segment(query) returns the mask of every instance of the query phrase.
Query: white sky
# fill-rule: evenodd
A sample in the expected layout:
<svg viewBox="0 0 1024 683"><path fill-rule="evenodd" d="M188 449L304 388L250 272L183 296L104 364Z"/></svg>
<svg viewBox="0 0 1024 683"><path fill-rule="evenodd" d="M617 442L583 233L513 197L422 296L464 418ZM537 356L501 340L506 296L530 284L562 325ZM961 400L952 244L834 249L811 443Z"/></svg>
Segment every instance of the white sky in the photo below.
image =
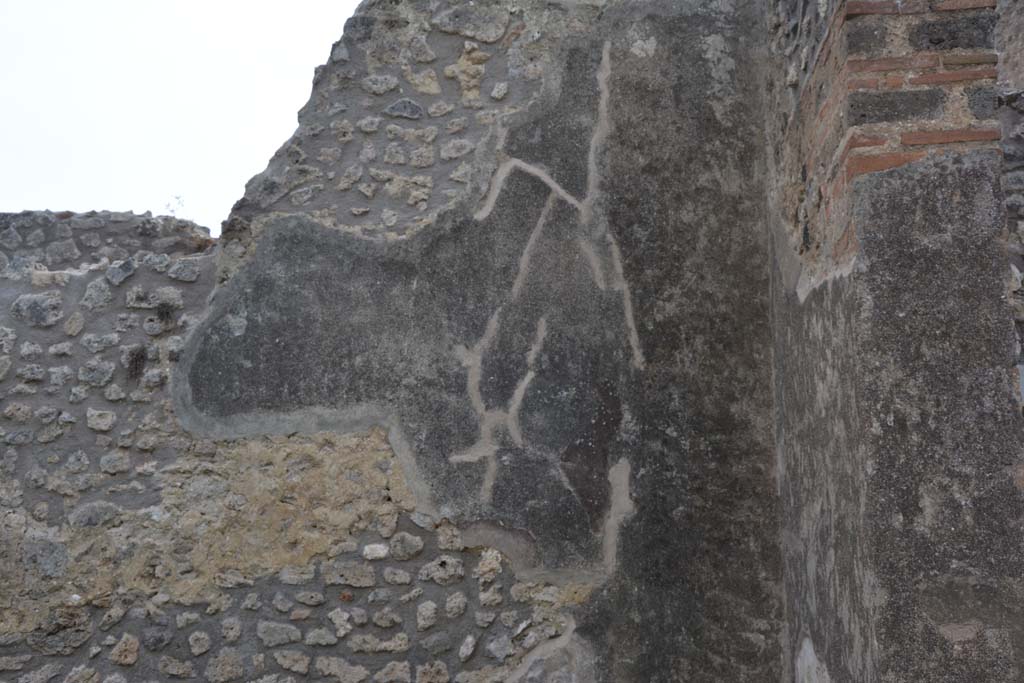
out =
<svg viewBox="0 0 1024 683"><path fill-rule="evenodd" d="M314 68L324 62L359 0L0 0L0 211L39 209L83 211L97 209L169 212L195 221L217 233L248 179L264 169L270 156L296 129L296 113L309 97Z"/></svg>

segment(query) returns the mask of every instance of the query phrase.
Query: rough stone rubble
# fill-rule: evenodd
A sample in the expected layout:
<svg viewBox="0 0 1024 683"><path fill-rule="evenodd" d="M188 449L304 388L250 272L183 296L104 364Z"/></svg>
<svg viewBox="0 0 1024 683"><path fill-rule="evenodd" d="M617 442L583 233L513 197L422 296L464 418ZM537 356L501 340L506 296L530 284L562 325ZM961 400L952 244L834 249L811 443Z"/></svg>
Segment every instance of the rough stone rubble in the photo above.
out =
<svg viewBox="0 0 1024 683"><path fill-rule="evenodd" d="M0 681L114 683L186 680L255 683L546 683L682 681L1017 681L1024 672L1024 632L1019 625L1024 554L1015 539L1024 513L1021 245L1021 13L1016 3L976 0L551 2L367 0L317 72L296 132L248 184L216 241L198 225L148 214L30 212L0 215Z"/></svg>

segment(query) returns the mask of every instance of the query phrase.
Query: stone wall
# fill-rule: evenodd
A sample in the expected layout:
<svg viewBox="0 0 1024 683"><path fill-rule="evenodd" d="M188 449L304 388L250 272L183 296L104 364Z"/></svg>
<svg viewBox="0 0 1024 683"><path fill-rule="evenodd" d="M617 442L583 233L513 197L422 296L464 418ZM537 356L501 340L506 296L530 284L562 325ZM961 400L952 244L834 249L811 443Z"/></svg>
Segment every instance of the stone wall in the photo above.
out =
<svg viewBox="0 0 1024 683"><path fill-rule="evenodd" d="M1013 539L1022 517L1020 345L1013 326L1022 295L1017 228L1016 9L985 0L710 2L446 2L367 0L317 72L296 132L248 184L216 241L188 222L120 213L0 215L0 414L4 475L0 482L0 679L28 683L121 683L132 681L417 683L741 681L1011 681L1020 678L1024 636L1018 625L1023 555Z"/></svg>

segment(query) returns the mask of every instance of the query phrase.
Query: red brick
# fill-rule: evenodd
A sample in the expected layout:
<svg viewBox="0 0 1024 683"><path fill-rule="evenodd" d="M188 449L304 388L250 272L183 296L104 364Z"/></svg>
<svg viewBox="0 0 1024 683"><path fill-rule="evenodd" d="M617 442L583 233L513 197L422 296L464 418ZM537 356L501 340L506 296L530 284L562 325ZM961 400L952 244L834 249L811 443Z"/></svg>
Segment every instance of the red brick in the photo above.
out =
<svg viewBox="0 0 1024 683"><path fill-rule="evenodd" d="M941 0L933 4L933 9L937 11L952 11L983 8L993 8L997 6L996 0Z"/></svg>
<svg viewBox="0 0 1024 683"><path fill-rule="evenodd" d="M968 54L957 54L943 55L942 62L944 66L955 65L953 66L982 64L996 64L998 60L998 56L994 53L972 53Z"/></svg>
<svg viewBox="0 0 1024 683"><path fill-rule="evenodd" d="M884 78L883 82L886 88L893 89L901 88L904 84L904 74L890 74Z"/></svg>
<svg viewBox="0 0 1024 683"><path fill-rule="evenodd" d="M930 131L918 131L901 134L901 144L909 146L946 144L964 142L997 141L1001 136L1000 130L996 128L967 128L963 129L954 129Z"/></svg>
<svg viewBox="0 0 1024 683"><path fill-rule="evenodd" d="M997 72L995 68L987 68L983 69L971 69L925 74L917 76L911 77L909 81L911 85L919 85L936 84L996 78Z"/></svg>
<svg viewBox="0 0 1024 683"><path fill-rule="evenodd" d="M861 89L876 89L880 82L878 78L853 78L848 83L848 89L851 91Z"/></svg>
<svg viewBox="0 0 1024 683"><path fill-rule="evenodd" d="M912 152L894 152L872 155L859 155L851 157L848 161L846 167L848 180L863 174L882 171L901 166L921 159L928 155L926 151L914 151Z"/></svg>
<svg viewBox="0 0 1024 683"><path fill-rule="evenodd" d="M940 63L940 55L929 53L920 53L904 57L869 59L856 59L848 61L848 68L854 72L878 72L909 69L916 69L938 67Z"/></svg>
<svg viewBox="0 0 1024 683"><path fill-rule="evenodd" d="M852 0L847 3L846 12L846 17L873 14L899 14L899 8L896 2L892 1L880 1Z"/></svg>
<svg viewBox="0 0 1024 683"><path fill-rule="evenodd" d="M835 262L842 262L845 258L856 254L859 250L859 244L856 238L854 229L852 225L848 225L839 239L833 244L832 257Z"/></svg>
<svg viewBox="0 0 1024 683"><path fill-rule="evenodd" d="M846 148L851 149L883 145L887 143L887 138L880 135L868 135L857 133L850 136Z"/></svg>

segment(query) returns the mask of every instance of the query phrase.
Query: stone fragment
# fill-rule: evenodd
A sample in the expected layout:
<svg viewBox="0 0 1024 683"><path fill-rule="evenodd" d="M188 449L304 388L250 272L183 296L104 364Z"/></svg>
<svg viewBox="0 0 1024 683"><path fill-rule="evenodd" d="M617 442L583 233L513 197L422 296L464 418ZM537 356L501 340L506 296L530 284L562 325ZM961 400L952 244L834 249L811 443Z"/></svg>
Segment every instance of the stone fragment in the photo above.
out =
<svg viewBox="0 0 1024 683"><path fill-rule="evenodd" d="M412 582L412 576L407 571L392 567L386 567L383 572L383 576L386 583L394 585L406 585Z"/></svg>
<svg viewBox="0 0 1024 683"><path fill-rule="evenodd" d="M48 354L59 357L64 357L72 355L73 349L71 342L62 342L48 346Z"/></svg>
<svg viewBox="0 0 1024 683"><path fill-rule="evenodd" d="M135 664L139 656L140 642L138 638L131 634L125 632L109 654L109 659L116 664L123 666L131 666Z"/></svg>
<svg viewBox="0 0 1024 683"><path fill-rule="evenodd" d="M430 117L435 118L447 115L449 113L454 110L454 107L448 103L443 101L439 101L431 104L428 108L428 113Z"/></svg>
<svg viewBox="0 0 1024 683"><path fill-rule="evenodd" d="M172 630L163 626L157 626L144 629L141 638L143 646L148 650L153 651L160 651L169 645L173 642L174 634Z"/></svg>
<svg viewBox="0 0 1024 683"><path fill-rule="evenodd" d="M471 152L474 148L474 144L468 140L462 139L456 139L447 142L441 146L440 155L441 159L447 161L459 158Z"/></svg>
<svg viewBox="0 0 1024 683"><path fill-rule="evenodd" d="M121 284L135 273L137 269L137 265L132 257L114 262L105 272L105 278L112 285L117 286Z"/></svg>
<svg viewBox="0 0 1024 683"><path fill-rule="evenodd" d="M431 95L441 95L441 89L437 75L435 70L430 68L424 69L418 72L414 72L410 67L406 66L403 72L405 79L412 85L413 89L422 94Z"/></svg>
<svg viewBox="0 0 1024 683"><path fill-rule="evenodd" d="M278 574L278 579L283 583L289 585L300 585L311 581L315 575L315 567L311 565L303 566L287 566L281 569Z"/></svg>
<svg viewBox="0 0 1024 683"><path fill-rule="evenodd" d="M305 674L309 671L310 657L299 651L291 650L283 650L272 653L277 664L286 670L301 674Z"/></svg>
<svg viewBox="0 0 1024 683"><path fill-rule="evenodd" d="M11 307L11 311L14 317L33 327L51 327L61 320L64 314L62 308L63 301L60 292L55 290L36 294L24 294L16 298Z"/></svg>
<svg viewBox="0 0 1024 683"><path fill-rule="evenodd" d="M317 606L323 604L325 601L325 597L323 593L312 591L300 591L295 595L296 601L302 604L310 606Z"/></svg>
<svg viewBox="0 0 1024 683"><path fill-rule="evenodd" d="M68 262L78 258L81 254L74 240L70 238L68 239L55 241L46 247L46 259L48 264L59 264Z"/></svg>
<svg viewBox="0 0 1024 683"><path fill-rule="evenodd" d="M477 44L467 41L464 46L463 52L456 62L445 67L444 74L447 78L454 79L458 82L462 93L462 106L477 109L483 106L480 97L480 88L486 69L484 63L490 59L491 55L479 49Z"/></svg>
<svg viewBox="0 0 1024 683"><path fill-rule="evenodd" d="M439 631L420 640L419 644L422 649L434 656L439 655L452 649L453 645L450 634L446 631Z"/></svg>
<svg viewBox="0 0 1024 683"><path fill-rule="evenodd" d="M51 662L27 674L20 676L15 683L46 683L59 676L62 669L61 665L53 662Z"/></svg>
<svg viewBox="0 0 1024 683"><path fill-rule="evenodd" d="M365 562L341 560L327 560L322 563L321 571L324 582L328 585L345 585L359 588L364 587L372 587L376 583L374 570L373 566Z"/></svg>
<svg viewBox="0 0 1024 683"><path fill-rule="evenodd" d="M436 530L438 546L440 550L448 550L459 551L463 550L465 546L458 528L446 521L437 526Z"/></svg>
<svg viewBox="0 0 1024 683"><path fill-rule="evenodd" d="M393 661L389 663L376 673L373 677L374 683L411 683L411 668L408 662Z"/></svg>
<svg viewBox="0 0 1024 683"><path fill-rule="evenodd" d="M362 666L352 665L340 657L321 657L315 659L315 669L320 676L333 678L338 683L361 683L369 677L369 671Z"/></svg>
<svg viewBox="0 0 1024 683"><path fill-rule="evenodd" d="M94 431L105 432L110 431L118 419L116 413L88 408L86 414L86 423L89 429Z"/></svg>
<svg viewBox="0 0 1024 683"><path fill-rule="evenodd" d="M500 586L495 585L485 590L480 590L479 599L481 606L486 607L494 607L502 604L503 600L500 590Z"/></svg>
<svg viewBox="0 0 1024 683"><path fill-rule="evenodd" d="M491 98L498 101L503 100L507 96L509 89L508 82L498 82L493 87L490 94Z"/></svg>
<svg viewBox="0 0 1024 683"><path fill-rule="evenodd" d="M221 634L224 641L228 643L234 643L240 638L242 631L242 625L240 620L236 617L228 617L222 621L221 628Z"/></svg>
<svg viewBox="0 0 1024 683"><path fill-rule="evenodd" d="M472 574L482 585L493 581L502 573L502 557L498 550L491 548L487 548L482 551L480 559Z"/></svg>
<svg viewBox="0 0 1024 683"><path fill-rule="evenodd" d="M362 88L367 92L374 95L382 95L397 88L399 84L398 80L395 76L391 75L378 74L365 77L360 83Z"/></svg>
<svg viewBox="0 0 1024 683"><path fill-rule="evenodd" d="M79 381L87 385L95 387L103 387L111 381L115 370L115 366L113 362L91 359L86 364L79 368L78 375Z"/></svg>
<svg viewBox="0 0 1024 683"><path fill-rule="evenodd" d="M353 631L354 625L352 622L352 614L348 611L337 608L328 613L328 618L334 626L338 638L343 638Z"/></svg>
<svg viewBox="0 0 1024 683"><path fill-rule="evenodd" d="M304 640L305 645L322 646L330 646L336 644L339 639L336 635L326 628L315 628L306 633Z"/></svg>
<svg viewBox="0 0 1024 683"><path fill-rule="evenodd" d="M500 4L488 5L481 3L458 3L453 7L437 14L431 20L431 24L441 31L460 35L487 43L495 43L504 36L510 19L509 10Z"/></svg>
<svg viewBox="0 0 1024 683"><path fill-rule="evenodd" d="M209 683L226 683L242 678L245 674L245 666L243 656L238 649L231 647L226 647L219 650L209 661L205 669L204 674Z"/></svg>
<svg viewBox="0 0 1024 683"><path fill-rule="evenodd" d="M1 232L0 233L0 246L10 250L15 250L22 244L23 239L20 233L12 226Z"/></svg>
<svg viewBox="0 0 1024 683"><path fill-rule="evenodd" d="M502 635L491 640L486 647L487 654L501 663L506 659L514 653L514 647L511 640L508 635Z"/></svg>
<svg viewBox="0 0 1024 683"><path fill-rule="evenodd" d="M257 636L264 645L268 647L275 647L281 645L298 642L301 640L301 631L296 627L290 624L271 622L262 620L257 623Z"/></svg>
<svg viewBox="0 0 1024 683"><path fill-rule="evenodd" d="M440 661L434 661L418 666L416 672L416 683L449 683L450 679L446 665Z"/></svg>
<svg viewBox="0 0 1024 683"><path fill-rule="evenodd" d="M455 592L448 596L446 600L445 607L446 616L451 619L457 618L463 614L467 608L468 602L466 595L461 592Z"/></svg>
<svg viewBox="0 0 1024 683"><path fill-rule="evenodd" d="M382 640L371 634L353 634L348 641L351 652L359 653L406 652L410 646L410 641L408 635L404 633L400 633L387 640Z"/></svg>
<svg viewBox="0 0 1024 683"><path fill-rule="evenodd" d="M195 631L189 635L188 640L190 652L197 657L205 653L210 650L212 643L211 637L204 631Z"/></svg>
<svg viewBox="0 0 1024 683"><path fill-rule="evenodd" d="M477 640L474 635L468 634L463 640L459 647L458 654L460 661L465 662L471 658L475 650Z"/></svg>
<svg viewBox="0 0 1024 683"><path fill-rule="evenodd" d="M80 302L81 306L91 311L100 310L104 309L111 303L113 296L111 289L105 280L98 278L88 284Z"/></svg>
<svg viewBox="0 0 1024 683"><path fill-rule="evenodd" d="M170 656L165 655L160 657L158 664L158 670L165 675L174 678L194 678L196 674L193 664L190 662L179 660Z"/></svg>
<svg viewBox="0 0 1024 683"><path fill-rule="evenodd" d="M194 282L198 280L201 272L201 259L193 257L184 257L176 260L167 271L167 276L175 280L186 282Z"/></svg>
<svg viewBox="0 0 1024 683"><path fill-rule="evenodd" d="M391 555L394 559L403 561L412 559L418 555L422 550L424 546L423 540L419 537L407 532L398 532L390 539L389 546Z"/></svg>
<svg viewBox="0 0 1024 683"><path fill-rule="evenodd" d="M130 471L131 467L131 462L129 454L124 451L116 450L103 455L100 459L100 471L106 474L113 475ZM109 430L97 430L100 431L110 431Z"/></svg>
<svg viewBox="0 0 1024 683"><path fill-rule="evenodd" d="M417 630L422 631L429 629L436 624L438 616L438 608L436 603L428 600L422 603L417 606Z"/></svg>
<svg viewBox="0 0 1024 683"><path fill-rule="evenodd" d="M381 628L391 628L402 623L402 617L396 611L389 607L385 608L374 613L372 620L375 625Z"/></svg>
<svg viewBox="0 0 1024 683"><path fill-rule="evenodd" d="M75 311L64 321L63 330L68 336L75 337L81 332L84 327L84 317L79 311Z"/></svg>
<svg viewBox="0 0 1024 683"><path fill-rule="evenodd" d="M439 585L446 586L456 583L464 577L464 566L462 560L450 555L443 555L423 566L418 575L420 581L433 581Z"/></svg>
<svg viewBox="0 0 1024 683"><path fill-rule="evenodd" d="M384 109L384 113L389 116L414 120L422 118L424 114L424 110L422 106L416 102L408 98L403 98L394 102Z"/></svg>
<svg viewBox="0 0 1024 683"><path fill-rule="evenodd" d="M369 544L363 547L362 552L364 559L369 560L379 560L387 558L389 551L388 545L381 543L376 544Z"/></svg>
<svg viewBox="0 0 1024 683"><path fill-rule="evenodd" d="M122 512L121 508L109 502L100 500L84 503L75 508L70 514L68 519L72 526L79 527L90 527L103 525L117 517Z"/></svg>

